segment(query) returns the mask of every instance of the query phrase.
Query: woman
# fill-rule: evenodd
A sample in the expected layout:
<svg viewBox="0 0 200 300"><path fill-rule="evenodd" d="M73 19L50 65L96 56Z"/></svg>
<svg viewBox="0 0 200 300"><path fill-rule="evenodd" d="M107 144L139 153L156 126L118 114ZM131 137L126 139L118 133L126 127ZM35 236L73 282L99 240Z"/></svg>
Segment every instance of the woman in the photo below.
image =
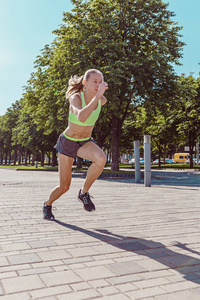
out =
<svg viewBox="0 0 200 300"><path fill-rule="evenodd" d="M66 93L66 97L69 98L69 119L68 126L64 132L59 137L55 147L58 152L60 184L52 192L48 200L44 204L43 209L44 219L53 220L54 216L52 213L52 203L69 190L72 176L71 171L74 159L76 156L93 161L88 171L83 185L78 194L78 200L83 203L84 209L88 211L94 211L95 207L90 198L89 192L88 192L93 183L99 176L103 170L106 162L106 156L103 151L103 150L98 147L91 136L95 123L97 120L101 110L101 106L105 104L107 101L103 93L108 89L108 84L104 81L102 73L95 69L90 69L81 77L74 76L69 81L68 89Z"/></svg>

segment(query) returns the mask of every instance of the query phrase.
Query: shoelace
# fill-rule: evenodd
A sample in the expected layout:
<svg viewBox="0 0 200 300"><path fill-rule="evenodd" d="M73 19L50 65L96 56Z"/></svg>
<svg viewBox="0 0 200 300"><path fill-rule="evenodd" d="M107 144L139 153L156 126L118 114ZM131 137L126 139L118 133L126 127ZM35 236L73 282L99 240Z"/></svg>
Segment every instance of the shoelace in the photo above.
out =
<svg viewBox="0 0 200 300"><path fill-rule="evenodd" d="M85 205L92 203L91 202L90 197L93 198L91 195L87 194L87 195L83 197L83 201Z"/></svg>
<svg viewBox="0 0 200 300"><path fill-rule="evenodd" d="M51 209L48 205L43 206L46 207L48 209L50 209L54 211L57 211L57 208L56 207L52 207L51 205Z"/></svg>
<svg viewBox="0 0 200 300"><path fill-rule="evenodd" d="M52 211L57 211L57 208L55 207L51 207L45 206L47 214L49 214L50 213L53 217Z"/></svg>

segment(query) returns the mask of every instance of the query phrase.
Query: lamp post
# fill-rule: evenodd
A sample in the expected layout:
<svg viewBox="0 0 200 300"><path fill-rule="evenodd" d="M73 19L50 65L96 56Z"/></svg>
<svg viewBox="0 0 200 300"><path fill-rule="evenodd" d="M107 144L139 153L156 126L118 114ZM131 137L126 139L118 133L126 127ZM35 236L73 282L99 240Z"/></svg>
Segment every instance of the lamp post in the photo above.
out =
<svg viewBox="0 0 200 300"><path fill-rule="evenodd" d="M139 141L134 141L134 148L135 164L135 183L140 183L141 181L140 166L140 160L139 145Z"/></svg>
<svg viewBox="0 0 200 300"><path fill-rule="evenodd" d="M150 142L151 136L149 135L145 135L144 138L144 183L146 187L151 187L151 147Z"/></svg>

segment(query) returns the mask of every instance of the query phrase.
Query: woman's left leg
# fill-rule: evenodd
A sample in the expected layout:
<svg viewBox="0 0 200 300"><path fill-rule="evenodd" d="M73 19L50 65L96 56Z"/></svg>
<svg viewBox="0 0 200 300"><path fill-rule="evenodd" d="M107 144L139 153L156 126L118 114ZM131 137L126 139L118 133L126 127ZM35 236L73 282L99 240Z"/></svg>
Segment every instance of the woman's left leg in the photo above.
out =
<svg viewBox="0 0 200 300"><path fill-rule="evenodd" d="M99 146L92 142L89 142L85 144L78 150L77 155L78 156L82 158L87 159L92 161L92 163L89 169L88 170L86 178L82 188L82 193L87 193L94 182L99 176L102 172L106 163L106 156L102 149Z"/></svg>

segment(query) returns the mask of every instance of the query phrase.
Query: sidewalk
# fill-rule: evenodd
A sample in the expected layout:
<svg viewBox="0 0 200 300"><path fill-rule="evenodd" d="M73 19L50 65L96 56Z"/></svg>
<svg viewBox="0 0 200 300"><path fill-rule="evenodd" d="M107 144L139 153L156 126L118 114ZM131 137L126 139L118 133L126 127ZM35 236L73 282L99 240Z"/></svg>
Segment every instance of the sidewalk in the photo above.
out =
<svg viewBox="0 0 200 300"><path fill-rule="evenodd" d="M83 210L81 203L77 201L77 193L83 182L83 178L75 176L73 177L70 191L54 203L57 209L54 213L57 221L47 221L42 219L42 205L51 191L58 183L58 172L22 171L0 169L0 202L1 206L0 217L0 299L5 300L26 300L30 299L67 300L87 300L91 299L120 300L136 299L155 300L193 300L200 299L200 174L196 172L180 172L172 171L152 172L152 187L148 188L141 184L135 184L133 178L100 179L96 181L91 190L96 208L96 212L90 213Z"/></svg>

